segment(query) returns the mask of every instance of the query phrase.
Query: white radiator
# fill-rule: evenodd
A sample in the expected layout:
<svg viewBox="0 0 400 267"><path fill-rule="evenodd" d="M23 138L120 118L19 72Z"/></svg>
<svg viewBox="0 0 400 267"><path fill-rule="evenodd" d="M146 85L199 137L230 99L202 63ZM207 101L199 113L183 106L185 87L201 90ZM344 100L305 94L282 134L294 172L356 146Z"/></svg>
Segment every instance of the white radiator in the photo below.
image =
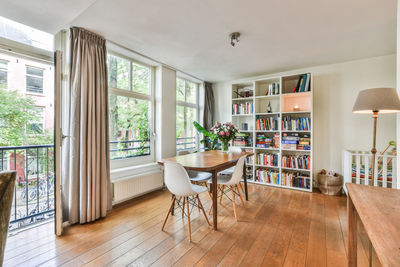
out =
<svg viewBox="0 0 400 267"><path fill-rule="evenodd" d="M163 188L163 172L160 170L155 170L130 177L122 179L117 180L112 182L113 192L113 204L117 204L150 192L156 190Z"/></svg>

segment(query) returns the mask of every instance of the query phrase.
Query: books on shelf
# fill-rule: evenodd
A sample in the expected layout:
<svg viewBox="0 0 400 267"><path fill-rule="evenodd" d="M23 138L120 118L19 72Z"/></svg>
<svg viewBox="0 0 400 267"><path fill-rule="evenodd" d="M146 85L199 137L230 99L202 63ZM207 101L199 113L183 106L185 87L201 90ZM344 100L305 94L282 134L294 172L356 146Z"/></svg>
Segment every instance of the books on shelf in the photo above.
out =
<svg viewBox="0 0 400 267"><path fill-rule="evenodd" d="M304 135L304 136L299 138L299 141L296 148L298 150L310 150L311 148L311 139L308 135Z"/></svg>
<svg viewBox="0 0 400 267"><path fill-rule="evenodd" d="M257 169L255 172L255 181L263 183L268 183L278 185L280 184L280 178L279 171L274 170L262 169Z"/></svg>
<svg viewBox="0 0 400 267"><path fill-rule="evenodd" d="M256 130L261 131L270 131L274 130L277 131L278 129L278 115L274 115L266 118L261 118L260 116L256 116Z"/></svg>
<svg viewBox="0 0 400 267"><path fill-rule="evenodd" d="M302 169L306 170L310 170L310 163L311 163L309 155L282 155L281 166L283 168Z"/></svg>
<svg viewBox="0 0 400 267"><path fill-rule="evenodd" d="M311 129L311 118L309 117L297 117L287 116L283 116L282 121L282 130L291 131L310 131Z"/></svg>
<svg viewBox="0 0 400 267"><path fill-rule="evenodd" d="M248 133L240 132L239 134L238 132L232 142L232 145L238 147L251 147L253 146L253 142L250 134Z"/></svg>
<svg viewBox="0 0 400 267"><path fill-rule="evenodd" d="M238 103L232 104L232 114L235 115L244 115L253 114L254 104L251 102L246 102L244 103Z"/></svg>
<svg viewBox="0 0 400 267"><path fill-rule="evenodd" d="M269 96L272 95L279 95L280 91L280 84L279 82L275 82L270 84L269 84L268 88L265 93L265 95Z"/></svg>
<svg viewBox="0 0 400 267"><path fill-rule="evenodd" d="M246 158L246 164L249 165L249 164L252 165L254 164L254 155L252 156L250 156Z"/></svg>
<svg viewBox="0 0 400 267"><path fill-rule="evenodd" d="M280 137L279 133L276 133L273 137L269 137L262 133L258 133L256 136L256 147L259 148L279 148Z"/></svg>
<svg viewBox="0 0 400 267"><path fill-rule="evenodd" d="M307 150L307 151L311 150L311 139L309 135L303 134L300 138L299 133L283 133L282 139L281 143L282 149L287 150Z"/></svg>
<svg viewBox="0 0 400 267"><path fill-rule="evenodd" d="M310 90L310 83L311 77L310 73L306 73L308 74L303 74L299 77L298 81L294 87L292 91L292 93L305 92L311 91Z"/></svg>
<svg viewBox="0 0 400 267"><path fill-rule="evenodd" d="M282 185L284 186L301 188L306 189L310 189L310 177L303 174L297 173L286 172L282 172Z"/></svg>
<svg viewBox="0 0 400 267"><path fill-rule="evenodd" d="M256 163L257 165L261 165L273 167L278 167L279 165L279 156L278 154L264 153L257 153L256 156Z"/></svg>

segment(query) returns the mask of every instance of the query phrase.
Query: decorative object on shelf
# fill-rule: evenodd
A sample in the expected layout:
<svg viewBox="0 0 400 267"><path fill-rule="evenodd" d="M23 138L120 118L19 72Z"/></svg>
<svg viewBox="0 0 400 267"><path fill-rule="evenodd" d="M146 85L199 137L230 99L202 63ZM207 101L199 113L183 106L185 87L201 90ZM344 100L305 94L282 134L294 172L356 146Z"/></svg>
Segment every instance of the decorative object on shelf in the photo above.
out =
<svg viewBox="0 0 400 267"><path fill-rule="evenodd" d="M300 111L300 107L297 105L296 104L293 108L293 111L298 112L296 111Z"/></svg>
<svg viewBox="0 0 400 267"><path fill-rule="evenodd" d="M248 123L242 123L242 128L241 126L242 130L247 131L248 129Z"/></svg>
<svg viewBox="0 0 400 267"><path fill-rule="evenodd" d="M238 32L234 32L229 35L231 41L230 42L231 46L234 47L235 47L236 44L240 41L239 38L241 34Z"/></svg>
<svg viewBox="0 0 400 267"><path fill-rule="evenodd" d="M324 194L329 195L337 196L342 194L343 176L338 174L333 171L331 171L327 173L325 169L322 169L318 174L318 182L320 191Z"/></svg>
<svg viewBox="0 0 400 267"><path fill-rule="evenodd" d="M221 123L217 122L211 129L212 133L218 136L218 138L221 142L222 146L222 151L226 153L228 152L229 148L229 141L236 137L234 136L239 132L231 122Z"/></svg>
<svg viewBox="0 0 400 267"><path fill-rule="evenodd" d="M373 114L374 123L373 130L373 146L371 151L372 155L372 184L374 184L375 176L375 158L377 150L376 149L376 133L378 114L381 113L395 113L400 112L400 101L397 93L395 88L373 88L360 91L358 95L352 110L353 113L368 114Z"/></svg>
<svg viewBox="0 0 400 267"><path fill-rule="evenodd" d="M208 131L197 122L195 121L194 120L193 124L196 129L199 133L199 134L203 134L203 138L205 139L200 140L200 143L205 145L205 150L216 150L218 149L220 145L218 142L218 136Z"/></svg>
<svg viewBox="0 0 400 267"><path fill-rule="evenodd" d="M267 108L267 113L272 113L271 103L269 101Z"/></svg>

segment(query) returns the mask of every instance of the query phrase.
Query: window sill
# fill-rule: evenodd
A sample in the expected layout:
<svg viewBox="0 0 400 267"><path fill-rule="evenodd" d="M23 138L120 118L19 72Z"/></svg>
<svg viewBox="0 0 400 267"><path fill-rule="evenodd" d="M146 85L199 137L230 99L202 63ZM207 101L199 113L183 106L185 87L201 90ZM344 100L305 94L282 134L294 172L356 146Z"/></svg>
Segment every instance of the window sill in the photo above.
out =
<svg viewBox="0 0 400 267"><path fill-rule="evenodd" d="M110 173L111 178L111 182L114 182L132 178L132 176L140 175L142 174L161 170L161 166L160 166L155 162L154 162L146 164L138 165L127 167L112 169Z"/></svg>

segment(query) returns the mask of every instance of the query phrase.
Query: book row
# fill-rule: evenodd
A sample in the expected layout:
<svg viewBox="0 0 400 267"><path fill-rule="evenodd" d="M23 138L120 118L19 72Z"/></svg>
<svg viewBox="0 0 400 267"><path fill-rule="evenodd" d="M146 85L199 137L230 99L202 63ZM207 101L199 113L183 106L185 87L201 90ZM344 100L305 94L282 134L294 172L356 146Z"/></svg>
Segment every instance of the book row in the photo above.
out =
<svg viewBox="0 0 400 267"><path fill-rule="evenodd" d="M267 183L279 185L280 183L280 178L279 171L270 170L258 169L255 172L255 181L265 183Z"/></svg>
<svg viewBox="0 0 400 267"><path fill-rule="evenodd" d="M299 188L310 189L310 177L305 176L300 174L301 173L294 173L282 172L282 185L285 186L295 187Z"/></svg>
<svg viewBox="0 0 400 267"><path fill-rule="evenodd" d="M279 164L279 155L277 154L258 153L257 153L256 156L256 164L261 165L268 166L272 166L277 167Z"/></svg>
<svg viewBox="0 0 400 267"><path fill-rule="evenodd" d="M292 131L310 131L311 129L311 118L309 117L298 117L284 116L282 119L282 128L283 130Z"/></svg>
<svg viewBox="0 0 400 267"><path fill-rule="evenodd" d="M310 88L311 74L307 73L309 74L304 74L299 77L298 81L294 87L292 91L292 93L302 92L306 92L310 91Z"/></svg>
<svg viewBox="0 0 400 267"><path fill-rule="evenodd" d="M278 117L276 116L272 116L268 118L261 118L257 117L256 122L256 130L263 131L268 130L275 130L277 131L279 126Z"/></svg>
<svg viewBox="0 0 400 267"><path fill-rule="evenodd" d="M232 109L233 115L238 115L253 114L254 108L254 104L251 102L246 102L244 103L240 103L234 104L232 105Z"/></svg>
<svg viewBox="0 0 400 267"><path fill-rule="evenodd" d="M269 85L265 93L267 95L279 95L280 91L280 84L279 82L275 82L270 84Z"/></svg>
<svg viewBox="0 0 400 267"><path fill-rule="evenodd" d="M301 169L310 170L310 163L311 163L309 155L284 155L283 157L282 155L281 166L281 167L286 168Z"/></svg>
<svg viewBox="0 0 400 267"><path fill-rule="evenodd" d="M269 137L261 133L256 135L256 147L259 148L279 148L280 138L280 134L278 133L273 136L274 137Z"/></svg>

